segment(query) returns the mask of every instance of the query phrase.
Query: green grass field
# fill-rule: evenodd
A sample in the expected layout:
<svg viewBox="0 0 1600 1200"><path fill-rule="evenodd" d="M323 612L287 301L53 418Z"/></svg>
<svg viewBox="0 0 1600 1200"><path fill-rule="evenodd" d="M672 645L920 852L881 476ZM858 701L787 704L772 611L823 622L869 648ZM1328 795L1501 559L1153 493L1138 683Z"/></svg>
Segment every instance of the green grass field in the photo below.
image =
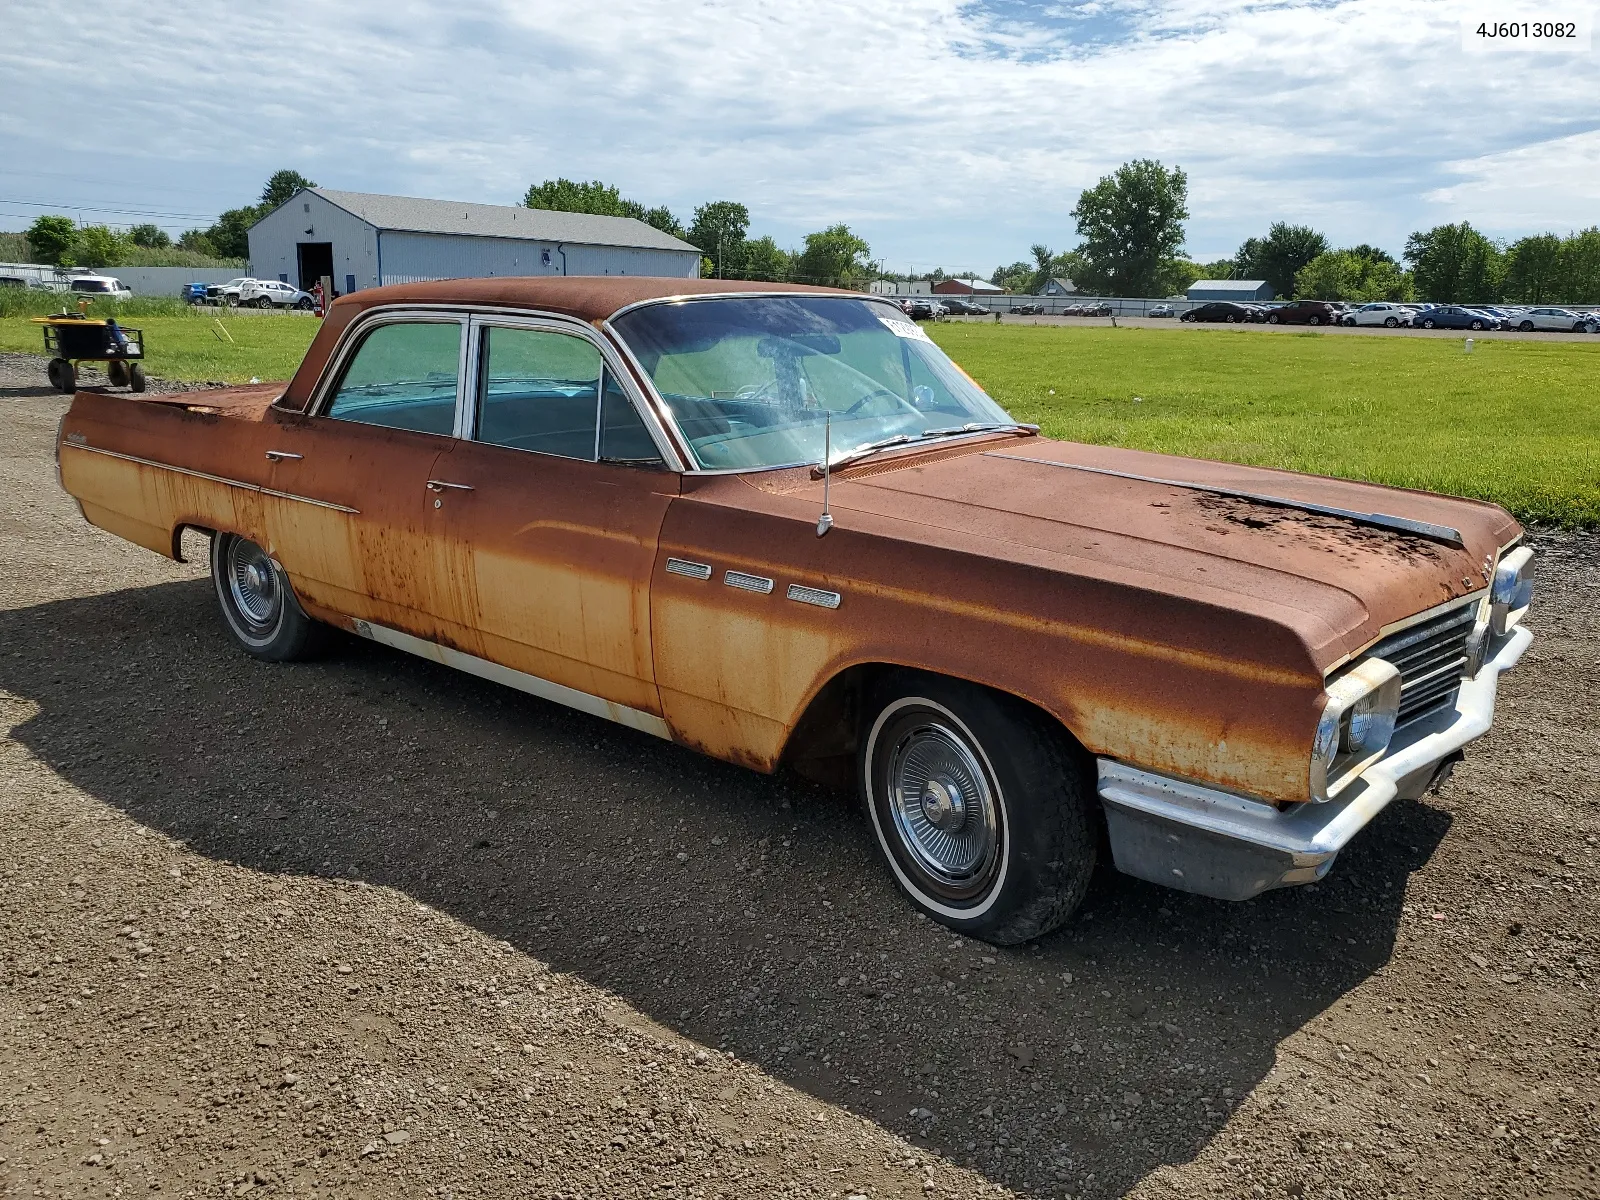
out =
<svg viewBox="0 0 1600 1200"><path fill-rule="evenodd" d="M1459 339L1290 334L1250 330L1156 330L949 323L930 327L931 335L1020 420L1036 421L1052 436L1328 474L1484 498L1503 504L1523 520L1600 527L1600 337L1591 342L1479 340L1470 356ZM190 380L287 379L319 326L315 320L277 315L220 317L233 342L217 333L217 309L128 319L146 330L150 373ZM40 328L19 317L0 317L0 349L39 351Z"/></svg>
<svg viewBox="0 0 1600 1200"><path fill-rule="evenodd" d="M1523 519L1570 525L1600 526L1600 337L1589 343L1478 339L1470 355L1461 339L1269 333L1249 330L1167 330L952 324L931 326L930 335L1020 420L1036 422L1051 436L1354 478L1494 500Z"/></svg>

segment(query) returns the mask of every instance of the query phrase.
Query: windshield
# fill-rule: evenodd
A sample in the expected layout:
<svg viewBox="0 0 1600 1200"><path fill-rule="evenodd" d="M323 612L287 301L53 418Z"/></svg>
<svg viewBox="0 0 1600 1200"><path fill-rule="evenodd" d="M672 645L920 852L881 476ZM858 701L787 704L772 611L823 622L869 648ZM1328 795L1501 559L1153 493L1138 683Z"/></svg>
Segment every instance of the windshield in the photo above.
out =
<svg viewBox="0 0 1600 1200"><path fill-rule="evenodd" d="M71 282L70 289L74 291L87 292L105 292L110 290L108 282L100 279L78 279Z"/></svg>
<svg viewBox="0 0 1600 1200"><path fill-rule="evenodd" d="M1009 416L895 307L882 302L838 296L795 295L699 300L650 305L625 314L613 323L668 404L702 469L761 468L820 461L824 455L824 423L831 418L831 453L835 458L857 447L895 437L920 438L932 430L954 430L967 423L1009 423Z"/></svg>

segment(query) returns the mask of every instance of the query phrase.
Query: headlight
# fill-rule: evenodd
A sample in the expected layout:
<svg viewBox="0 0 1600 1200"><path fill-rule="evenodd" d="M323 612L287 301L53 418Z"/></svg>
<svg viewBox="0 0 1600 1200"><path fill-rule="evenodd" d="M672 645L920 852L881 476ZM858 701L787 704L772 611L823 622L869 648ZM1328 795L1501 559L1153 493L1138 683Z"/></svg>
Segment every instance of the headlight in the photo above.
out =
<svg viewBox="0 0 1600 1200"><path fill-rule="evenodd" d="M1310 798L1320 802L1330 799L1358 776L1360 771L1385 754L1396 725L1402 686L1398 670L1384 659L1370 658L1357 664L1328 685L1324 707L1317 727L1310 764Z"/></svg>
<svg viewBox="0 0 1600 1200"><path fill-rule="evenodd" d="M1534 556L1531 548L1523 545L1502 556L1496 568L1491 593L1490 630L1495 637L1502 636L1521 622L1526 613L1532 598L1534 585Z"/></svg>

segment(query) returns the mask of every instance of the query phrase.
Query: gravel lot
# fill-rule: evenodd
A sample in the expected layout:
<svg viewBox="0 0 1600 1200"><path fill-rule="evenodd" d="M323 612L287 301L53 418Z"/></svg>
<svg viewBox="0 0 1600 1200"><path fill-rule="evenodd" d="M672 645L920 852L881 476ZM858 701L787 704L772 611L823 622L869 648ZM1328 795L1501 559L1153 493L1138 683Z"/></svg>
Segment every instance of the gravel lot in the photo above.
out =
<svg viewBox="0 0 1600 1200"><path fill-rule="evenodd" d="M1320 884L1226 906L1105 874L1071 925L1035 946L1002 952L919 921L890 888L851 800L786 777L764 778L365 642L348 641L322 662L273 667L242 656L225 639L201 568L171 563L87 527L55 484L50 446L66 399L44 388L42 359L0 357L0 1195L732 1197L763 1196L1600 1196L1600 716L1600 538L1546 535L1533 649L1503 690L1500 720L1439 796L1393 806Z"/></svg>

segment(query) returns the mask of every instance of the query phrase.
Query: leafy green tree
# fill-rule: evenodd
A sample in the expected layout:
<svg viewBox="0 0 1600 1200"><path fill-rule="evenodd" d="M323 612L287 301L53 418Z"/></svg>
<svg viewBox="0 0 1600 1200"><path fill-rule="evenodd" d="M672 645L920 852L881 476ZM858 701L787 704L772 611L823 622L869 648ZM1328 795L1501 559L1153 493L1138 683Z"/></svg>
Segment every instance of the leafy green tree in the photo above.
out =
<svg viewBox="0 0 1600 1200"><path fill-rule="evenodd" d="M650 226L670 235L682 239L685 232L683 225L673 213L665 205L644 210L639 219Z"/></svg>
<svg viewBox="0 0 1600 1200"><path fill-rule="evenodd" d="M1348 253L1375 263L1387 263L1397 267L1400 265L1398 260L1380 248L1364 243L1353 247L1349 248Z"/></svg>
<svg viewBox="0 0 1600 1200"><path fill-rule="evenodd" d="M771 235L746 241L743 246L743 279L781 281L788 279L794 273L794 256L779 247Z"/></svg>
<svg viewBox="0 0 1600 1200"><path fill-rule="evenodd" d="M1563 240L1560 257L1559 295L1562 302L1587 305L1600 304L1600 227L1593 226Z"/></svg>
<svg viewBox="0 0 1600 1200"><path fill-rule="evenodd" d="M704 256L712 260L718 277L740 278L744 269L745 241L750 219L746 205L731 201L712 201L694 208L685 239L698 247Z"/></svg>
<svg viewBox="0 0 1600 1200"><path fill-rule="evenodd" d="M300 190L314 188L318 185L297 171L289 169L282 169L275 172L264 185L259 204L260 215L264 216L288 200Z"/></svg>
<svg viewBox="0 0 1600 1200"><path fill-rule="evenodd" d="M192 229L183 233L178 240L177 246L181 249L195 253L214 257L218 255L216 248L204 230Z"/></svg>
<svg viewBox="0 0 1600 1200"><path fill-rule="evenodd" d="M1264 279L1279 296L1289 296L1294 292L1297 273L1313 260L1330 249L1325 237L1309 227L1277 222L1270 226L1266 238L1251 238L1242 244L1234 260L1239 279Z"/></svg>
<svg viewBox="0 0 1600 1200"><path fill-rule="evenodd" d="M852 232L846 224L841 223L805 236L805 248L800 253L797 265L798 274L811 282L835 285L846 285L869 274L869 244Z"/></svg>
<svg viewBox="0 0 1600 1200"><path fill-rule="evenodd" d="M1109 294L1141 296L1154 294L1163 262L1181 254L1185 237L1183 223L1187 218L1187 177L1180 167L1169 170L1156 160L1142 159L1128 162L1081 194L1073 211L1078 233L1084 240L1078 249L1084 260L1081 283Z"/></svg>
<svg viewBox="0 0 1600 1200"><path fill-rule="evenodd" d="M1034 267L1028 263L1019 261L1006 266L998 266L988 280L993 284L1012 292L1026 292L1034 273Z"/></svg>
<svg viewBox="0 0 1600 1200"><path fill-rule="evenodd" d="M617 187L600 181L576 182L563 177L529 186L523 202L527 208L615 216L627 215L622 210L623 203Z"/></svg>
<svg viewBox="0 0 1600 1200"><path fill-rule="evenodd" d="M1162 296L1183 294L1197 280L1206 277L1204 267L1197 263L1183 258L1168 258L1161 263L1156 279L1156 291L1152 294Z"/></svg>
<svg viewBox="0 0 1600 1200"><path fill-rule="evenodd" d="M1202 273L1199 278L1206 279L1223 280L1235 278L1238 270L1236 260L1230 258L1213 261L1199 265Z"/></svg>
<svg viewBox="0 0 1600 1200"><path fill-rule="evenodd" d="M1561 265L1563 241L1552 233L1521 238L1506 251L1503 294L1506 299L1540 305L1567 297L1557 294L1561 286Z"/></svg>
<svg viewBox="0 0 1600 1200"><path fill-rule="evenodd" d="M1415 232L1408 238L1404 252L1404 259L1411 264L1415 288L1420 298L1437 303L1489 303L1498 298L1503 267L1502 256L1497 246L1466 222L1454 225L1442 225L1425 232Z"/></svg>
<svg viewBox="0 0 1600 1200"><path fill-rule="evenodd" d="M1055 253L1047 244L1035 243L1030 248L1030 252L1033 257L1033 263L1027 287L1029 293L1037 294L1049 281L1053 274L1056 257Z"/></svg>
<svg viewBox="0 0 1600 1200"><path fill-rule="evenodd" d="M1294 294L1299 299L1345 300L1366 303L1383 300L1396 301L1410 299L1411 293L1410 280L1387 255L1377 259L1366 257L1364 246L1348 250L1329 251L1319 255L1297 273Z"/></svg>
<svg viewBox="0 0 1600 1200"><path fill-rule="evenodd" d="M123 262L130 242L127 236L104 225L94 225L80 229L75 245L69 253L72 261L69 265L96 267L106 267L115 266ZM62 263L67 265L67 258L63 257Z"/></svg>
<svg viewBox="0 0 1600 1200"><path fill-rule="evenodd" d="M133 226L127 233L133 245L148 249L167 249L172 243L170 236L156 225L147 223Z"/></svg>
<svg viewBox="0 0 1600 1200"><path fill-rule="evenodd" d="M249 254L248 233L250 227L263 215L257 206L246 206L223 212L215 223L205 231L206 238L212 245L216 254L223 257L247 258Z"/></svg>
<svg viewBox="0 0 1600 1200"><path fill-rule="evenodd" d="M62 264L64 254L69 254L77 242L78 228L71 218L59 215L45 215L35 219L26 232L25 236L31 252L41 263Z"/></svg>

